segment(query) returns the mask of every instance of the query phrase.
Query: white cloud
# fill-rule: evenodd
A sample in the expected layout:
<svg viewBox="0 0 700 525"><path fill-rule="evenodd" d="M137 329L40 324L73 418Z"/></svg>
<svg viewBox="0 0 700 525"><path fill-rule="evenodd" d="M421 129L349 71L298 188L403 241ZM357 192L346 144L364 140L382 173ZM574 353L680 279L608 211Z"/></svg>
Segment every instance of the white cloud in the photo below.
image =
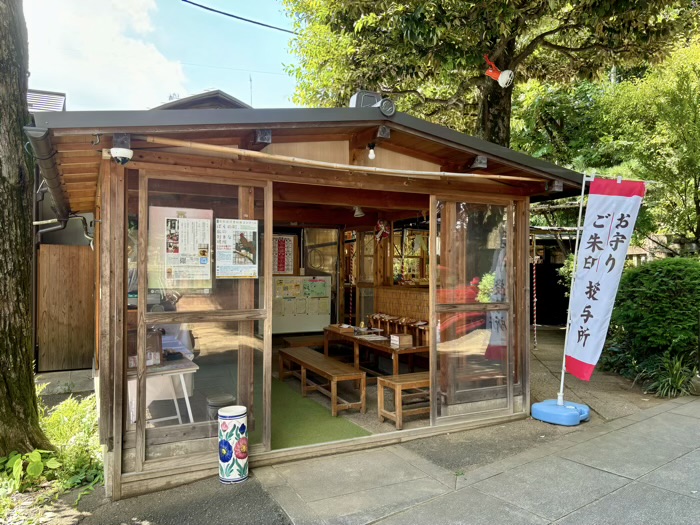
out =
<svg viewBox="0 0 700 525"><path fill-rule="evenodd" d="M185 94L185 75L179 62L167 59L149 39L153 32L152 16L156 13L156 0L23 0L29 38L30 88L49 90L67 93L67 109L74 110L147 109L167 101L169 93Z"/></svg>

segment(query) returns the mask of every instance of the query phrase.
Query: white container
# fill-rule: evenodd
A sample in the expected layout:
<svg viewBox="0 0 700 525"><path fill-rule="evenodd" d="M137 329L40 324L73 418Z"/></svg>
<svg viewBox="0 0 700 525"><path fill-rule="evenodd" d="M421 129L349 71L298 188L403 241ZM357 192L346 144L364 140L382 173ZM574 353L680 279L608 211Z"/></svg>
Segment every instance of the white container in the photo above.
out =
<svg viewBox="0 0 700 525"><path fill-rule="evenodd" d="M239 483L248 479L248 443L247 420L247 407L238 405L222 407L218 411L218 425L219 477L221 482L225 484Z"/></svg>

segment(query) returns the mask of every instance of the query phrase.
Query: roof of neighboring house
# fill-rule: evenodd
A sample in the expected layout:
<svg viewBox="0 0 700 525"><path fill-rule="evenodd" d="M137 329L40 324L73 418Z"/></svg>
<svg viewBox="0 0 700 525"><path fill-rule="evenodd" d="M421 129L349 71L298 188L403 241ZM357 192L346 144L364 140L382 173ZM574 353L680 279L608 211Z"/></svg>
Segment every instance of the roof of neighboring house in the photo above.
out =
<svg viewBox="0 0 700 525"><path fill-rule="evenodd" d="M157 110L174 109L252 109L251 106L232 96L220 90L212 90L184 98L174 100L151 109Z"/></svg>
<svg viewBox="0 0 700 525"><path fill-rule="evenodd" d="M66 94L57 92L32 89L28 89L27 96L28 109L30 113L48 111L66 111Z"/></svg>

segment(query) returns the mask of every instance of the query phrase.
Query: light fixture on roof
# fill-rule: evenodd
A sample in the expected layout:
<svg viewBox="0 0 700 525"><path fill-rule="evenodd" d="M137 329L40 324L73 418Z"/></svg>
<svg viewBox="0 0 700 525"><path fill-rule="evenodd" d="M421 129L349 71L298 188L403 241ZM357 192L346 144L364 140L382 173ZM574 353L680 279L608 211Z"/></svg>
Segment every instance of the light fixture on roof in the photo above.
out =
<svg viewBox="0 0 700 525"><path fill-rule="evenodd" d="M471 169L486 169L488 166L488 158L482 155L477 155L470 166Z"/></svg>
<svg viewBox="0 0 700 525"><path fill-rule="evenodd" d="M510 70L506 70L500 71L496 65L488 58L488 55L484 55L485 60L489 67L485 73L488 76L492 78L497 81L500 86L505 89L511 85L514 79L514 73Z"/></svg>
<svg viewBox="0 0 700 525"><path fill-rule="evenodd" d="M369 143L368 146L369 150L368 157L370 160L374 160L376 158L375 147L375 143Z"/></svg>
<svg viewBox="0 0 700 525"><path fill-rule="evenodd" d="M363 217L366 215L360 206L355 206L353 207L354 213L354 217L357 218Z"/></svg>

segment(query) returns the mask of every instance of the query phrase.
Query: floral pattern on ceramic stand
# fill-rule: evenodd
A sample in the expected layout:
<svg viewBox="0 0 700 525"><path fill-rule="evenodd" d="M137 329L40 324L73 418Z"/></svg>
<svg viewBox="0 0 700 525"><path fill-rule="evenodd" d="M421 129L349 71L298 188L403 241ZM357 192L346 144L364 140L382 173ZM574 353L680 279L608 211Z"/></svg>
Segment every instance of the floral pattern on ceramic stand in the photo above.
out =
<svg viewBox="0 0 700 525"><path fill-rule="evenodd" d="M219 462L219 477L221 482L225 484L239 483L248 479L248 446L247 423L247 408L239 405L220 408L218 412L218 440Z"/></svg>

